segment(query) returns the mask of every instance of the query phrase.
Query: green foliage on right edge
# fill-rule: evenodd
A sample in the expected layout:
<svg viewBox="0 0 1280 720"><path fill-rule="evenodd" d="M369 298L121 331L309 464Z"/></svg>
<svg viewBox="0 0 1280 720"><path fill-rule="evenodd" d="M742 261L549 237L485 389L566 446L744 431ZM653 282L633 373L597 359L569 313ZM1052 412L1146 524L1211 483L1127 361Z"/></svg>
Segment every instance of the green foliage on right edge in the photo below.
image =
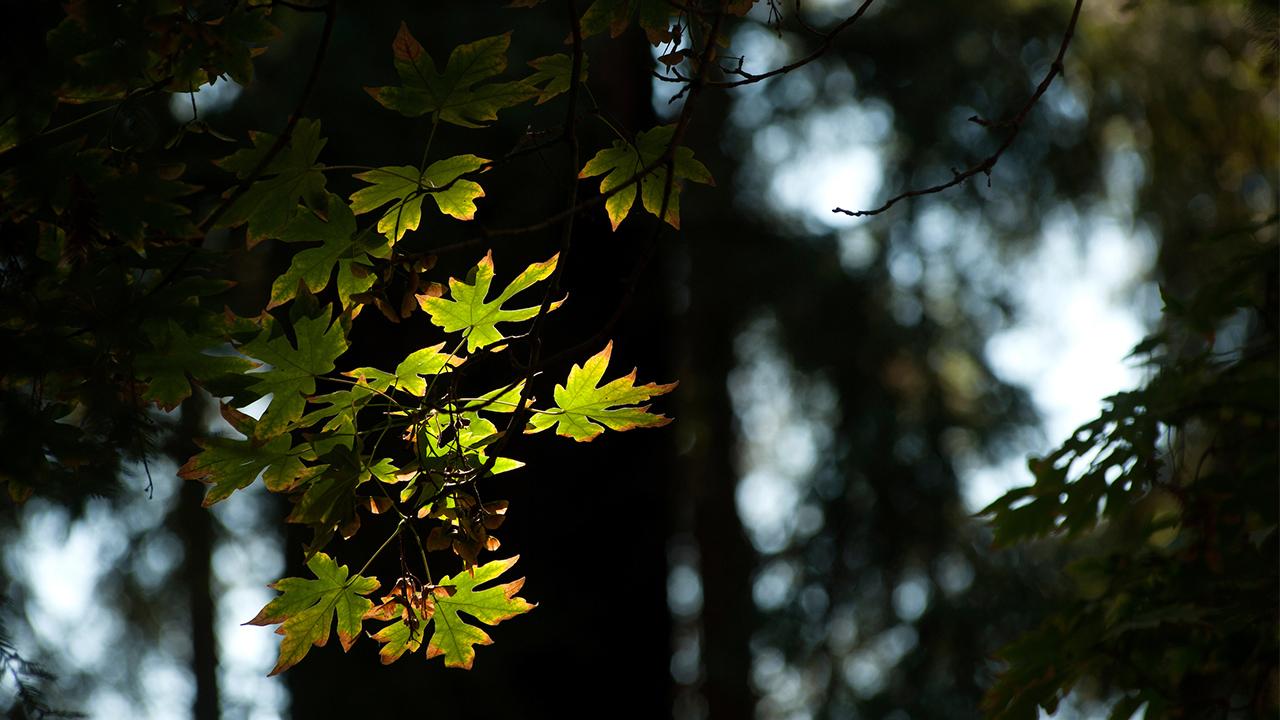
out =
<svg viewBox="0 0 1280 720"><path fill-rule="evenodd" d="M1277 280L1280 264L1274 220L1256 232L1219 239L1201 248L1203 285L1185 302L1166 294L1165 330L1141 343L1134 354L1148 356L1156 371L1145 387L1108 398L1108 408L1047 457L1030 460L1036 484L1011 491L985 509L999 546L1045 537L1068 537L1077 556L1067 569L1076 587L1076 595L1034 630L1002 650L1007 669L987 694L985 710L998 720L1033 720L1041 707L1051 713L1076 684L1086 679L1116 698L1110 718L1125 720L1145 705L1147 718L1277 716L1276 592L1280 584L1280 541L1278 537L1280 389L1277 367ZM1214 338L1240 332L1245 339L1225 347Z"/></svg>

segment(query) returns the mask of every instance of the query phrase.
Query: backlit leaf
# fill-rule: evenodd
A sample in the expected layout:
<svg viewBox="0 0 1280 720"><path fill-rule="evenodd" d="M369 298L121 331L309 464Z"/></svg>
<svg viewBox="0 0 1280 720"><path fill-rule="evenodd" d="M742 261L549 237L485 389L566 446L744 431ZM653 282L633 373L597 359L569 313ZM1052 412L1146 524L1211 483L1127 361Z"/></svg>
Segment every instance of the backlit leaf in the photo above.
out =
<svg viewBox="0 0 1280 720"><path fill-rule="evenodd" d="M349 649L361 631L362 619L374 604L364 596L380 587L377 578L350 575L346 565L340 566L325 553L318 552L306 563L316 579L283 578L270 586L283 594L269 602L248 624L261 625L282 624L276 631L283 635L277 664L270 674L275 675L291 667L304 658L312 646L325 646L336 617L338 637L344 651Z"/></svg>
<svg viewBox="0 0 1280 720"><path fill-rule="evenodd" d="M581 366L573 365L564 385L557 385L554 390L555 408L536 412L532 417L526 432L533 433L555 426L557 434L580 441L591 441L607 428L618 431L642 427L658 427L671 422L669 417L648 412L648 407L639 404L671 391L677 384L659 384L634 385L636 371L599 386L610 359L612 347L611 341L604 349Z"/></svg>
<svg viewBox="0 0 1280 720"><path fill-rule="evenodd" d="M343 374L367 381L374 388L383 391L393 387L419 397L424 395L428 384L426 378L438 375L450 367L460 364L464 359L452 353L443 352L446 343L441 343L413 352L400 363L393 374L372 368L360 368Z"/></svg>
<svg viewBox="0 0 1280 720"><path fill-rule="evenodd" d="M492 644L492 640L485 631L463 618L462 613L481 623L491 626L533 609L534 605L515 595L523 585L523 578L511 582L482 589L476 589L481 585L497 578L517 562L518 555L507 559L493 561L439 581L439 587L451 590L453 594L443 593L434 594L429 600L434 610L426 617L416 608L411 609L415 616L413 623L401 619L381 629L373 638L384 644L381 654L384 663L393 662L406 652L413 652L421 647L425 634L427 621L432 625L425 655L428 659L443 655L445 666L471 669L475 658L475 646Z"/></svg>
<svg viewBox="0 0 1280 720"><path fill-rule="evenodd" d="M442 213L461 220L473 220L476 209L474 200L485 195L479 183L459 177L479 169L489 161L468 153L441 160L428 166L419 178L418 170L410 166L384 167L356 174L355 178L368 182L370 186L357 191L350 197L351 209L357 215L371 211L389 203L393 203L378 222L377 230L393 241L397 241L408 231L418 229L421 219L421 207L424 197L431 197Z"/></svg>
<svg viewBox="0 0 1280 720"><path fill-rule="evenodd" d="M419 304L429 315L433 323L448 332L465 332L468 352L493 344L505 338L496 327L497 323L516 322L532 319L538 314L539 306L508 310L502 306L519 293L541 280L548 278L555 270L558 254L544 262L532 264L519 275L492 301L486 300L494 277L494 265L491 251L470 272L466 280L449 279L449 297L419 297ZM555 301L549 306L553 311L562 301Z"/></svg>
<svg viewBox="0 0 1280 720"><path fill-rule="evenodd" d="M637 183L633 180L642 170L660 161L666 153L674 133L674 125L665 125L637 134L634 144L616 139L611 148L599 151L581 170L579 177L586 178L604 174L600 187L601 193L607 193L616 188L622 188L606 200L605 207L614 231L632 210L639 185L642 204L645 210L656 217L662 211L663 197L667 189L667 169L664 165L653 170ZM679 199L683 180L707 184L715 184L710 174L702 163L694 159L692 150L683 146L675 148L672 164L674 172L666 204L665 221L674 227L679 228Z"/></svg>
<svg viewBox="0 0 1280 720"><path fill-rule="evenodd" d="M316 459L308 445L295 447L289 434L281 434L259 445L250 440L216 437L195 440L203 450L191 458L177 471L180 478L202 481L210 486L202 503L207 507L227 498L235 491L249 486L261 475L268 490L275 492L287 491L324 470L323 466L306 466L303 461ZM252 418L224 404L221 414L238 432L251 437L256 423Z"/></svg>

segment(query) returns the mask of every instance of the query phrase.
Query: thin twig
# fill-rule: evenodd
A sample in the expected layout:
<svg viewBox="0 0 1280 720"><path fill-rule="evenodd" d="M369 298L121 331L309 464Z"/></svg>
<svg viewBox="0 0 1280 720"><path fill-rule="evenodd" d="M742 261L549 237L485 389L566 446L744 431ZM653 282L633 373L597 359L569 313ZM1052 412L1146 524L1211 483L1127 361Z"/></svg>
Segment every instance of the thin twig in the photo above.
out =
<svg viewBox="0 0 1280 720"><path fill-rule="evenodd" d="M233 188L225 194L222 201L198 226L201 231L210 227L229 209L236 199L256 181L290 141L292 133L297 125L318 81L321 67L330 43L337 13L337 0L331 0L324 6L325 18L319 43L300 97L283 130L250 173Z"/></svg>
<svg viewBox="0 0 1280 720"><path fill-rule="evenodd" d="M737 67L730 69L720 68L728 74L737 75L744 79L733 81L701 81L704 87L727 89L757 83L775 76L783 75L815 61L830 49L839 35L857 22L865 13L875 0L865 0L855 12L822 36L822 40L817 48L803 58L763 73L756 74L745 71L740 60ZM695 79L683 75L673 70L674 75L664 75L653 70L653 76L660 81L675 83L693 83ZM802 22L802 26L811 31L810 27Z"/></svg>
<svg viewBox="0 0 1280 720"><path fill-rule="evenodd" d="M909 198L938 193L960 184L980 173L990 178L992 170L1003 154L1013 143L1029 113L1045 93L1056 77L1063 73L1065 54L1074 34L1083 0L1076 0L1072 13L1057 54L1047 73L1033 94L1017 114L1006 120L993 122L974 117L969 120L990 128L1008 127L1009 131L1004 140L994 153L963 171L953 171L953 177L949 181L925 188L906 191L893 197L877 208L870 210L849 210L839 207L833 208L832 212L855 217L876 215L884 212L900 201Z"/></svg>

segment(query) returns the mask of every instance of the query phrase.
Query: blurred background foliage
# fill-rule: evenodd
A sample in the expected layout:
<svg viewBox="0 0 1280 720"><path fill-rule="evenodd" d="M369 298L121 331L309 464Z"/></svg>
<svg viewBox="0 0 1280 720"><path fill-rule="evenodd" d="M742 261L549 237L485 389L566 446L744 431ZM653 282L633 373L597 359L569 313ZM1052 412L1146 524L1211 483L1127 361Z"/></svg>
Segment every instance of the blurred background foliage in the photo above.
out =
<svg viewBox="0 0 1280 720"><path fill-rule="evenodd" d="M638 260L653 257L616 333L618 357L660 380L680 379L669 430L602 440L584 449L529 442L523 477L497 481L513 506L503 541L520 552L536 614L500 628L501 640L465 675L409 660L384 669L367 646L347 656L325 647L280 680L267 680L274 637L239 626L268 595L263 584L301 568L300 541L279 530L285 508L264 494L240 496L210 514L197 507L203 489L171 478L209 409L191 405L165 419L171 459L153 458L154 499L136 462L102 467L121 485L3 508L5 613L13 647L55 669L57 705L108 717L258 717L423 712L497 718L619 714L688 718L980 718L983 696L1005 666L996 651L1038 627L987 707L1025 718L1065 680L1079 682L1058 716L1102 717L1117 700L1197 717L1273 717L1276 694L1276 311L1277 111L1275 6L1263 1L1086 3L1064 70L989 178L858 220L831 215L831 207L870 207L901 190L935 183L987 155L1001 138L966 118L1000 118L1020 107L1049 68L1071 9L1065 1L936 2L876 5L818 61L766 83L704 94L688 138L719 184L685 193L683 231L657 237L637 222L612 235L601 211L584 214L564 282L574 299L547 328L549 347L572 345L610 317ZM342 6L308 116L322 120L325 164L403 164L421 153L423 125L379 110L362 89L392 80L386 49L401 18L433 52L514 28L513 68L560 45L566 25L559 9L501 9L498 3ZM1141 468L1095 530L1096 500L1040 514L1006 539L1050 535L1064 515L1082 523L1077 543L1042 541L998 549L977 511L1011 485L1051 482L1053 462L1022 470L1021 456L1048 453L1121 386L1073 386L1039 375L1083 322L1090 368L1119 366L1126 349L1105 344L1112 327L1093 312L1108 303L1128 308L1131 323L1162 333L1148 364L1119 377L1143 390L1114 413L1145 416ZM280 8L272 14L284 33L254 62L256 75L243 89L224 81L194 95L200 119L229 138L280 127L296 102L319 35L320 17ZM601 116L633 133L672 115L676 86L651 79L654 51L634 28L617 41L590 40L590 89ZM188 162L187 183L220 189L228 178L208 162L233 146L205 132L163 150L189 115L190 95L144 98L89 131ZM559 199L553 179L567 158L539 152L489 180L479 223L505 227L540 218ZM789 21L775 32L764 5L731 29L732 48L756 72L804 55L817 39ZM439 150L498 157L561 122L557 108L519 107L491 131L440 133ZM6 96L39 95L40 40L61 15L51 6L4 27ZM206 245L236 253L235 310L256 314L289 255L273 242L240 251L237 238L215 230ZM418 347L427 325L373 321L357 327L349 365L377 364ZM1116 636L1104 600L1122 595L1186 612L1143 618ZM545 258L557 241L550 234L497 244L503 268ZM850 2L804 2L808 24L827 29L851 11ZM1095 306L1056 292L1053 283L1073 271L1092 294L1118 293ZM464 239L454 224L412 237L424 252ZM1036 423L1065 394L1090 414ZM582 147L596 149L613 140L605 122L584 123ZM473 264L482 250L441 256L439 278ZM329 188L345 195L356 183L332 172ZM1224 393L1241 372L1257 381ZM5 417L6 447L21 424Z"/></svg>

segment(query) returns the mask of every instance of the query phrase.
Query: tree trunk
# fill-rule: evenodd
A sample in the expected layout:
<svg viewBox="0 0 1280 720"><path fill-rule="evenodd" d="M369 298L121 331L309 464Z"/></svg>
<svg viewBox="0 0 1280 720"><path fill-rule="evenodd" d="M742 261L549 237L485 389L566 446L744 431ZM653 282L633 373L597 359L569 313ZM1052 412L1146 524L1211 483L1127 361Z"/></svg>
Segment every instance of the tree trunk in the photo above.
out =
<svg viewBox="0 0 1280 720"><path fill-rule="evenodd" d="M217 675L218 653L216 641L216 610L213 596L211 558L215 540L215 520L210 512L202 506L204 486L195 481L182 481L175 528L180 534L184 547L184 559L180 577L185 587L188 605L191 641L191 671L197 688L191 709L194 720L220 720L220 707ZM170 453L180 464L199 450L191 439L203 433L204 398L197 393L183 403L178 431L170 444Z"/></svg>

